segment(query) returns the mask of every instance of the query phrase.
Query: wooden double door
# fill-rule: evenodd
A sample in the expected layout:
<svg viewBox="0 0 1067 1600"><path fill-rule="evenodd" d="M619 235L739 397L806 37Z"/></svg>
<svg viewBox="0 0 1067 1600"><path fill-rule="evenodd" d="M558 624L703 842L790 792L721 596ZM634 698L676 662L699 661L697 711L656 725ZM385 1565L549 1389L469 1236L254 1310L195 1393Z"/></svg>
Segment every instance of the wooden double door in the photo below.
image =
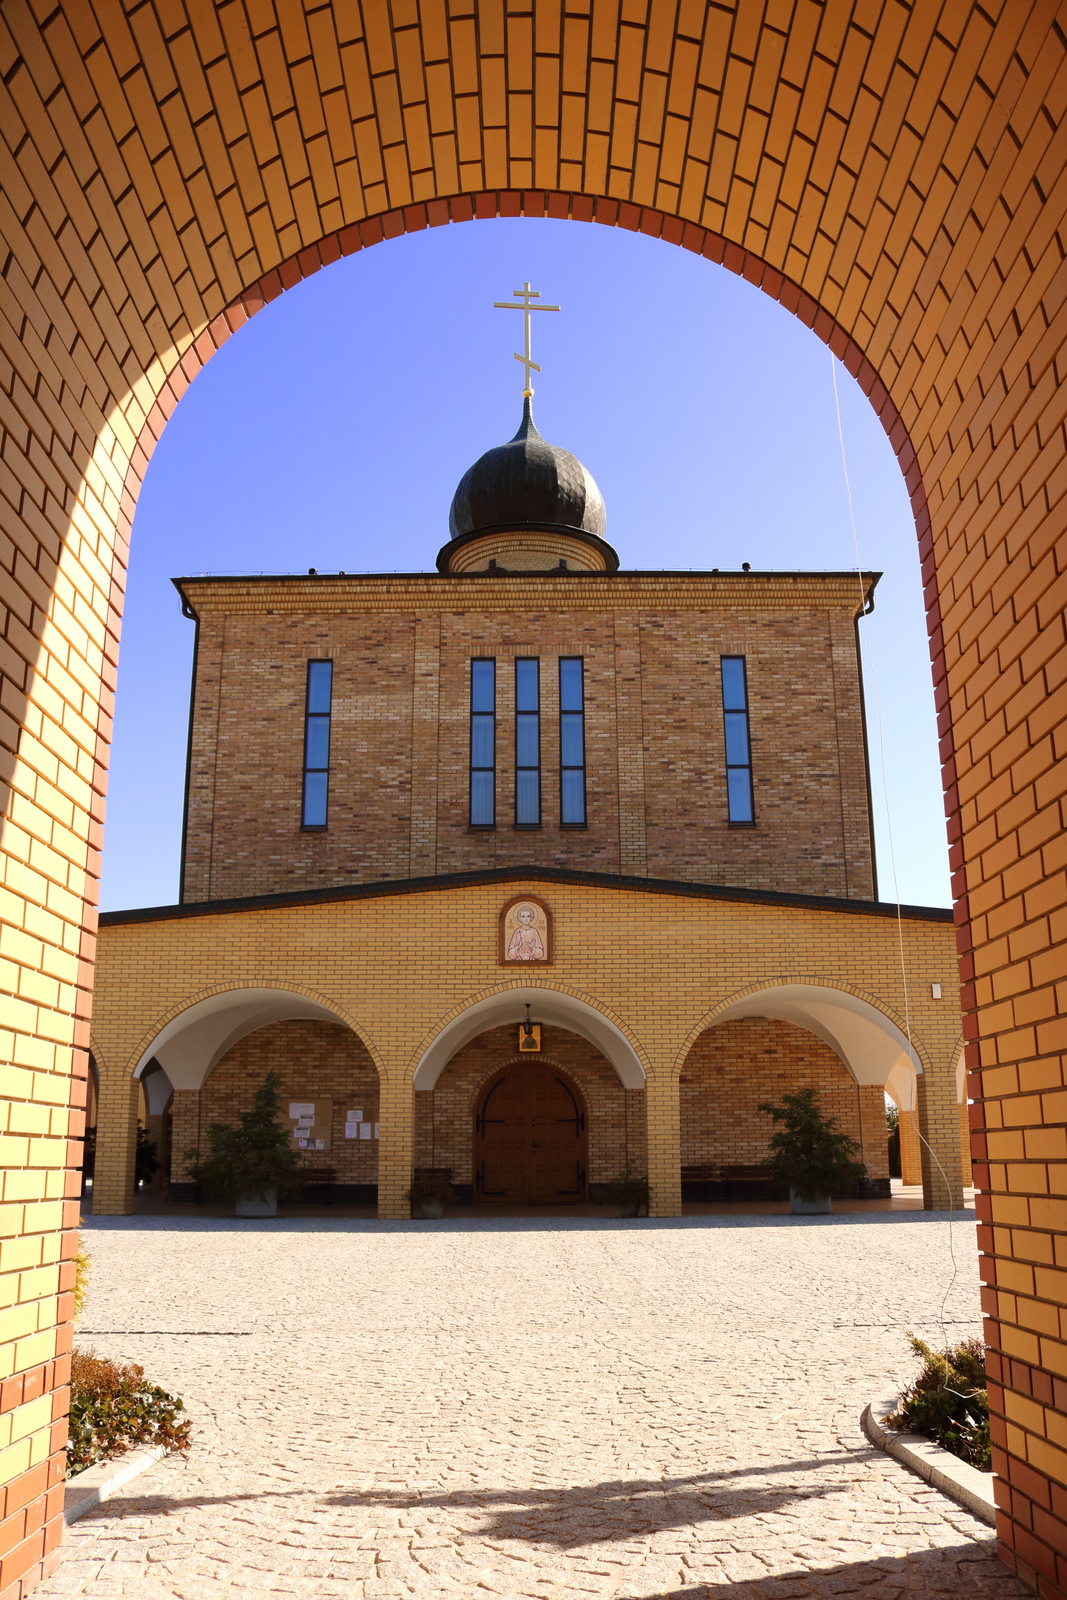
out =
<svg viewBox="0 0 1067 1600"><path fill-rule="evenodd" d="M495 1077L483 1092L476 1112L474 1138L474 1195L476 1202L494 1203L561 1204L583 1202L587 1197L587 1136L585 1108L579 1090L553 1067L529 1062L515 1062Z"/></svg>

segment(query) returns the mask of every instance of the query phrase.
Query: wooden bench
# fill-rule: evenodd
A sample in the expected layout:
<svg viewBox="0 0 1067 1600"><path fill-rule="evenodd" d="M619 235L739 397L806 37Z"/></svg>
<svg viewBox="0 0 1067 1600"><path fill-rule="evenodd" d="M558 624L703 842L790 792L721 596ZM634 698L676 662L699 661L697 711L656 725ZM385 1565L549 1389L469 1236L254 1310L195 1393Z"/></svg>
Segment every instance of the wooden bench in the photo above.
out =
<svg viewBox="0 0 1067 1600"><path fill-rule="evenodd" d="M710 1164L684 1165L680 1171L684 1199L699 1201L775 1198L776 1187L765 1166L760 1163L740 1164Z"/></svg>
<svg viewBox="0 0 1067 1600"><path fill-rule="evenodd" d="M332 1189L337 1180L336 1167L314 1167L306 1169L301 1191L301 1201L303 1202L306 1191L310 1188L326 1188L326 1204L332 1204Z"/></svg>

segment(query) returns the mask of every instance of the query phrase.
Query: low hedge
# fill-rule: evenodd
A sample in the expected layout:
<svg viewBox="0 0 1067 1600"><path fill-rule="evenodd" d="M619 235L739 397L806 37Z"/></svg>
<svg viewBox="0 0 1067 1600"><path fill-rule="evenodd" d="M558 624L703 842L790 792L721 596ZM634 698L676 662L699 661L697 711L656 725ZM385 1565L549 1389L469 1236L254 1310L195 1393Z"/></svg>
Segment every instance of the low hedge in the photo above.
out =
<svg viewBox="0 0 1067 1600"><path fill-rule="evenodd" d="M72 1359L67 1478L71 1478L97 1462L121 1456L134 1447L163 1447L165 1453L188 1454L192 1424L180 1418L184 1402L145 1380L143 1367L133 1364L124 1365L96 1355L92 1350L75 1349Z"/></svg>

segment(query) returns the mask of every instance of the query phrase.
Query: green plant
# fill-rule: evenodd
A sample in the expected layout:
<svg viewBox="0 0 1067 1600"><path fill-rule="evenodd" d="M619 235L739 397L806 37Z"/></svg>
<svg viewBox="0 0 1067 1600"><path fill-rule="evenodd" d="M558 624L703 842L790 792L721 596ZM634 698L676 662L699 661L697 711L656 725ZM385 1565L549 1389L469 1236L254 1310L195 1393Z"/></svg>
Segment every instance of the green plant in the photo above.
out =
<svg viewBox="0 0 1067 1600"><path fill-rule="evenodd" d="M900 1178L902 1174L901 1161L901 1136L899 1108L886 1097L886 1120L889 1170L890 1176Z"/></svg>
<svg viewBox="0 0 1067 1600"><path fill-rule="evenodd" d="M271 1070L256 1091L251 1109L239 1113L237 1128L213 1122L207 1130L208 1155L202 1158L196 1150L185 1151L186 1171L213 1200L232 1201L248 1198L266 1199L269 1189L276 1189L280 1197L297 1194L306 1178L307 1165L301 1153L292 1146L290 1131L281 1121L280 1075Z"/></svg>
<svg viewBox="0 0 1067 1600"><path fill-rule="evenodd" d="M91 1259L83 1240L79 1239L79 1247L74 1259L75 1266L74 1301L74 1315L76 1320L82 1314L87 1298Z"/></svg>
<svg viewBox="0 0 1067 1600"><path fill-rule="evenodd" d="M160 1165L157 1154L157 1145L149 1136L143 1124L138 1121L136 1135L135 1172L135 1185L139 1187L149 1181Z"/></svg>
<svg viewBox="0 0 1067 1600"><path fill-rule="evenodd" d="M643 1205L647 1210L650 1199L649 1182L647 1176L640 1176L628 1163L621 1173L602 1186L600 1193L603 1203L618 1205L625 1208L635 1208L639 1211Z"/></svg>
<svg viewBox="0 0 1067 1600"><path fill-rule="evenodd" d="M825 1114L819 1105L816 1090L808 1085L793 1094L784 1094L781 1106L761 1102L759 1110L771 1116L777 1128L769 1140L770 1155L765 1163L774 1181L793 1190L803 1201L810 1202L840 1194L866 1175L866 1166L855 1158L860 1148L852 1138L836 1130L836 1119Z"/></svg>
<svg viewBox="0 0 1067 1600"><path fill-rule="evenodd" d="M411 1186L405 1197L414 1205L435 1201L445 1205L453 1205L457 1203L456 1191L448 1180L438 1173L416 1169Z"/></svg>
<svg viewBox="0 0 1067 1600"><path fill-rule="evenodd" d="M924 1363L918 1376L901 1397L897 1411L884 1420L889 1426L920 1434L936 1442L956 1456L983 1471L991 1471L991 1457L984 1346L979 1339L969 1339L937 1353L922 1340L911 1334L907 1335L913 1351Z"/></svg>
<svg viewBox="0 0 1067 1600"><path fill-rule="evenodd" d="M75 1350L72 1355L67 1477L73 1477L96 1462L122 1455L135 1446L162 1447L165 1453L188 1454L191 1424L178 1418L184 1407L182 1400L145 1381L143 1367L120 1364L98 1356L91 1350Z"/></svg>

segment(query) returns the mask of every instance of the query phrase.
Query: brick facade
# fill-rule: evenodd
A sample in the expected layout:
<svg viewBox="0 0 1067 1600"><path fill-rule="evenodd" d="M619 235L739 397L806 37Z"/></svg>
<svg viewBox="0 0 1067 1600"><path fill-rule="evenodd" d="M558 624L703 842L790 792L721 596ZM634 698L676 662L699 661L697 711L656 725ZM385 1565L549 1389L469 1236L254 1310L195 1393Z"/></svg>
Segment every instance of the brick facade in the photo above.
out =
<svg viewBox="0 0 1067 1600"><path fill-rule="evenodd" d="M872 898L874 887L860 686L853 619L869 587L854 574L572 574L568 575L182 580L199 620L183 898L205 900L530 863L844 897ZM468 828L470 658L487 654L497 660L497 827L487 833ZM300 831L306 664L313 657L334 660L329 821L325 831ZM574 832L559 827L558 658L566 654L585 659L588 826ZM727 816L719 657L741 653L747 661L756 817L754 827L731 826ZM540 657L543 825L534 830L513 828L514 657Z"/></svg>
<svg viewBox="0 0 1067 1600"><path fill-rule="evenodd" d="M958 1202L961 1190L956 1076L960 1017L953 1003L931 998L934 983L949 993L954 953L953 930L944 913L906 914L849 901L802 900L630 879L546 872L541 875L484 875L479 882L373 886L290 897L265 905L194 904L161 912L111 914L104 918L95 1035L101 1077L94 1210L129 1210L132 1194L133 1129L139 1098L134 1070L153 1058L160 1030L202 1004L226 1007L255 992L331 1009L335 1023L286 1022L251 1032L210 1071L203 1099L183 1082L175 1086L172 1147L177 1152L194 1145L208 1106L232 1114L239 1088L272 1063L285 1073L286 1093L310 1095L313 1080L339 1107L335 1083L373 1063L380 1089L379 1208L383 1216L407 1215L406 1194L415 1165L450 1166L458 1177L469 1170L471 1097L487 1075L513 1057L524 994L544 1027L545 1053L574 1075L590 1108L590 1180L603 1182L630 1159L647 1162L657 1214L678 1214L684 1145L695 1125L688 1081L705 1052L736 1052L736 1039L763 1038L744 1058L734 1092L743 1108L784 1082L772 1050L787 1048L838 1102L845 1068L805 1030L732 1018L729 1008L760 1001L772 1011L778 994L867 1007L901 1038L900 938L910 995L912 1037L924 1069L916 1081L918 1122L937 1159L923 1146L921 1175L929 1205ZM552 915L554 962L538 972L501 965L500 913L518 894L538 897ZM431 1094L416 1081L420 1062L451 1025L499 996L510 1021L477 1030L445 1055ZM620 1061L605 1059L606 1046L549 1013L553 1006L587 1011L616 1031L645 1081L624 1089ZM873 1175L884 1171L884 1118L878 1090L862 1090L865 1145ZM743 1164L750 1146L739 1122L734 1149ZM855 1085L842 1101L842 1118L853 1117Z"/></svg>
<svg viewBox="0 0 1067 1600"><path fill-rule="evenodd" d="M860 384L889 435L913 502L923 570L953 856L990 1342L1003 1359L1004 1393L995 1393L1005 1559L1052 1600L1067 1593L1063 1523L1064 1287L1054 1263L1062 1234L1063 928L1064 673L1062 352L1067 341L1060 144L1067 40L1055 9L1026 0L951 7L796 9L780 16L741 6L567 13L535 6L535 20L501 30L494 15L419 13L369 29L358 6L299 18L230 8L226 33L213 9L7 7L0 28L7 115L0 511L0 774L4 1111L16 1130L5 1150L3 1203L17 1251L6 1275L5 1359L19 1368L25 1324L58 1331L63 1283L33 1274L68 1258L76 1212L105 785L124 577L134 506L154 444L184 390L220 345L262 306L325 264L403 232L498 215L567 218L643 231L742 275L826 340ZM59 1512L41 1493L24 1536L0 1561L0 1600L14 1600L41 1569ZM641 858L641 758L632 696L619 828L624 857ZM435 810L423 791L411 824L420 855L432 850ZM125 1152L137 1106L108 1107ZM44 1109L48 1124L25 1135L18 1119ZM634 661L633 631L617 644L617 661ZM35 1264L22 1290L23 1240Z"/></svg>
<svg viewBox="0 0 1067 1600"><path fill-rule="evenodd" d="M188 1149L207 1150L206 1131L211 1121L233 1124L239 1111L249 1108L253 1092L269 1070L279 1073L283 1106L290 1101L332 1100L332 1127L327 1151L306 1153L311 1169L333 1168L338 1186L377 1186L379 1141L345 1138L345 1112L358 1107L370 1125L380 1122L378 1073L365 1045L347 1027L292 1020L257 1030L233 1046L210 1072L200 1092L182 1092L180 1142L176 1114L171 1175L176 1182L186 1179L184 1155Z"/></svg>
<svg viewBox="0 0 1067 1600"><path fill-rule="evenodd" d="M542 1051L536 1060L559 1067L579 1088L585 1103L588 1132L588 1183L603 1184L620 1174L627 1165L642 1173L647 1170L646 1099L644 1091L626 1091L611 1063L588 1040L561 1028L545 1026L542 1035ZM453 1056L432 1091L416 1095L416 1165L452 1169L454 1183L466 1185L473 1183L473 1118L480 1092L500 1068L517 1059L515 1027L504 1027L481 1034Z"/></svg>
<svg viewBox="0 0 1067 1600"><path fill-rule="evenodd" d="M756 1165L767 1158L771 1120L757 1108L761 1102L779 1103L783 1095L807 1086L816 1088L822 1109L837 1119L838 1129L856 1140L870 1179L883 1180L889 1177L884 1094L881 1086L859 1086L834 1051L814 1034L782 1022L761 1018L742 1018L703 1032L690 1050L680 1073L681 1156L683 1175L687 1167L725 1168Z"/></svg>

